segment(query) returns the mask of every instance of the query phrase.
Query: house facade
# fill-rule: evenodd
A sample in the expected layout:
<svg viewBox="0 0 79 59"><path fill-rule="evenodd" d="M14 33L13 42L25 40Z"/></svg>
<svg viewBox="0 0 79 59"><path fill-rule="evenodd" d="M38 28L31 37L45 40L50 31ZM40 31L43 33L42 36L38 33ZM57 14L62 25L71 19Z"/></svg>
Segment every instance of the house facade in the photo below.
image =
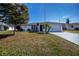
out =
<svg viewBox="0 0 79 59"><path fill-rule="evenodd" d="M72 23L68 24L65 24L64 28L67 30L79 30L79 23Z"/></svg>
<svg viewBox="0 0 79 59"><path fill-rule="evenodd" d="M44 32L45 30L44 25L43 27L43 22L39 23L31 23L26 26L22 26L20 27L24 29L24 31L27 31L29 28L31 31L38 32ZM47 23L51 25L50 32L62 32L63 31L62 24L62 23L49 22Z"/></svg>
<svg viewBox="0 0 79 59"><path fill-rule="evenodd" d="M50 22L46 22L51 25L51 28L49 32L62 32L64 30L79 30L79 23L72 23L68 24L64 23ZM31 23L26 26L20 26L25 30L23 31L28 31L28 29L30 29L35 32L41 32L45 31L45 28L43 26L43 22L39 23Z"/></svg>

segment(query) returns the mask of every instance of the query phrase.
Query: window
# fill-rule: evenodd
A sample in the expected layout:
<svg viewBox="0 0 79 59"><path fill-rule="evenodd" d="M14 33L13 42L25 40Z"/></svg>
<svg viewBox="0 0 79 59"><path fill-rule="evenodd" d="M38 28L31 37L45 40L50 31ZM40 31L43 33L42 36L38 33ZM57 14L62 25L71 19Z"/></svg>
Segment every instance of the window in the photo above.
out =
<svg viewBox="0 0 79 59"><path fill-rule="evenodd" d="M71 25L71 29L72 28L75 26Z"/></svg>

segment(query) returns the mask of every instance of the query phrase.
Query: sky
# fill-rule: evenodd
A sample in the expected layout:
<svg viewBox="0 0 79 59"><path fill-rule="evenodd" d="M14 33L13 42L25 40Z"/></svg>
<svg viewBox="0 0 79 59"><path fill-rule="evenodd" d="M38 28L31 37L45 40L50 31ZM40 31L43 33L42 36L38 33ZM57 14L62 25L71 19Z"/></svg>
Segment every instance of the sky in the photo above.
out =
<svg viewBox="0 0 79 59"><path fill-rule="evenodd" d="M67 18L69 18L69 19L71 23L74 22L79 22L79 4L77 3L68 3L70 4L66 3L27 3L29 4L24 4L28 7L29 17L29 23L38 22L46 22L44 21L49 22L59 22L60 20L61 23L65 23Z"/></svg>

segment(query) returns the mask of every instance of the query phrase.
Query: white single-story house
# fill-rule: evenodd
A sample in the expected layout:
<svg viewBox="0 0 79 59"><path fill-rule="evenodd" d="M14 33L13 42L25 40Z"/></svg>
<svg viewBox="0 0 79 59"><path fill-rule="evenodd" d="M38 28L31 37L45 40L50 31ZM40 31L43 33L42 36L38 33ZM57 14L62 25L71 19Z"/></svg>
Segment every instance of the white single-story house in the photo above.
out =
<svg viewBox="0 0 79 59"><path fill-rule="evenodd" d="M20 27L24 29L24 31L28 31L26 30L31 29L33 31L37 31L41 32L45 30L45 28L43 26L43 22L39 23L31 23L26 26L22 26ZM59 31L57 32L61 31L59 32L63 31L62 26L62 24L60 23L48 23L52 26L51 27L50 31L52 32L52 31L56 32Z"/></svg>

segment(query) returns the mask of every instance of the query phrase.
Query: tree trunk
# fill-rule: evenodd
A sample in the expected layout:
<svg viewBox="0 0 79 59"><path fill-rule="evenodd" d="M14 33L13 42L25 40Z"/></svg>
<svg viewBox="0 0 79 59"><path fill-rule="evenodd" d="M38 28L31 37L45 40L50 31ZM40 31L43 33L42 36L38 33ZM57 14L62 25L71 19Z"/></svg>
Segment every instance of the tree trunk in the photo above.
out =
<svg viewBox="0 0 79 59"><path fill-rule="evenodd" d="M15 27L17 26L14 25L13 35L15 35L16 28Z"/></svg>
<svg viewBox="0 0 79 59"><path fill-rule="evenodd" d="M47 26L45 29L45 34L47 34Z"/></svg>
<svg viewBox="0 0 79 59"><path fill-rule="evenodd" d="M48 34L50 30L50 29L49 27L47 33Z"/></svg>

